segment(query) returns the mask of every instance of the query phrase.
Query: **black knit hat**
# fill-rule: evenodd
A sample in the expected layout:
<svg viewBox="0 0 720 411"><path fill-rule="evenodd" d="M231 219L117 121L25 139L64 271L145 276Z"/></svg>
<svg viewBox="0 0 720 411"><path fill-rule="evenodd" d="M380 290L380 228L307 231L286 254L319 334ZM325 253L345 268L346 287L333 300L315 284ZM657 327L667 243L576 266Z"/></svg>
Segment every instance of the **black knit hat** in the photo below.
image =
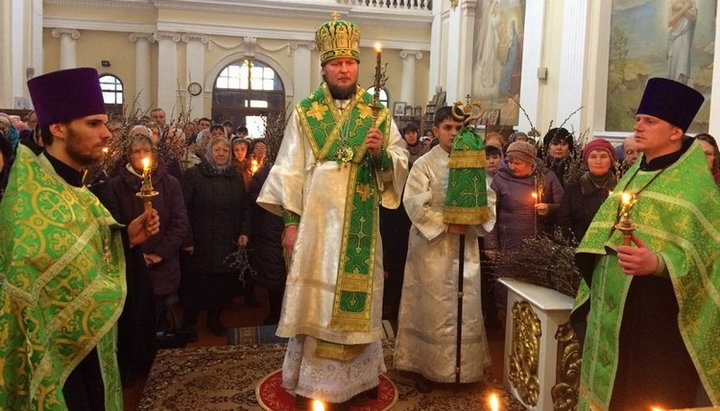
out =
<svg viewBox="0 0 720 411"><path fill-rule="evenodd" d="M637 114L641 114L650 115L661 119L681 129L685 132L689 127L698 111L704 101L703 95L694 89L684 84L665 78L651 78L648 81L641 101L637 110Z"/></svg>

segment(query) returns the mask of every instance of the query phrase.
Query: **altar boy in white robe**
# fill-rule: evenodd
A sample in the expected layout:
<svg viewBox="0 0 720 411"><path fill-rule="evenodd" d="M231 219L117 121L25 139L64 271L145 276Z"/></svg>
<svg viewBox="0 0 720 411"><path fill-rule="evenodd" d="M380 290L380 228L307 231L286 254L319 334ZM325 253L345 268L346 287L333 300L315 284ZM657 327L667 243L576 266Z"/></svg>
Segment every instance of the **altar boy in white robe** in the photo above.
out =
<svg viewBox="0 0 720 411"><path fill-rule="evenodd" d="M418 160L410 171L403 196L403 203L412 222L398 322L398 333L394 361L395 368L417 373L416 386L419 391L426 392L431 388L428 380L445 383L456 382L456 366L458 311L459 249L460 234L465 234L461 360L460 383L480 381L490 360L481 307L480 257L477 238L491 232L495 222L495 193L487 187L487 203L490 219L481 225L443 224L443 214L449 174L448 161L454 138L463 125L453 117L449 107L443 107L436 112L433 131L440 143Z"/></svg>

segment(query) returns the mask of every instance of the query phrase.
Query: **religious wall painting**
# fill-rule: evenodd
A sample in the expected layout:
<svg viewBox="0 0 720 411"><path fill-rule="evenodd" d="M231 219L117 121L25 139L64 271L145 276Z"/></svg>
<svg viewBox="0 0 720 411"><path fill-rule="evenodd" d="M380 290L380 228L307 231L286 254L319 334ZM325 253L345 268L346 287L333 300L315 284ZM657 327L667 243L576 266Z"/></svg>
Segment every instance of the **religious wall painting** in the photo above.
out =
<svg viewBox="0 0 720 411"><path fill-rule="evenodd" d="M472 92L473 99L481 102L483 109L498 109L501 117L498 123L508 125L518 124L519 112L518 106L512 99L519 100L521 78L523 38L525 13L525 0L480 0L477 4L473 51Z"/></svg>
<svg viewBox="0 0 720 411"><path fill-rule="evenodd" d="M631 131L634 124L634 116L647 80L652 77L670 78L684 83L700 91L707 99L687 132L696 133L708 131L714 52L715 20L717 0L613 0L612 4L605 131Z"/></svg>

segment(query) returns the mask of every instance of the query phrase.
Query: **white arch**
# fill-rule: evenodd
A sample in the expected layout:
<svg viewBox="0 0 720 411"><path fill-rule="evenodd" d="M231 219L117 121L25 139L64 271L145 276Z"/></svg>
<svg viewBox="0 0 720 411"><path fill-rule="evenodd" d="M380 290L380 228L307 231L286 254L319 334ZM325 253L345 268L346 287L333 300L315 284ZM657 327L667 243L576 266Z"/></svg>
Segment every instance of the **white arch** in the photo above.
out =
<svg viewBox="0 0 720 411"><path fill-rule="evenodd" d="M275 59L268 55L260 53L256 53L252 58L266 64L276 72L282 81L284 88L286 102L293 102L294 90L294 86L292 82L292 78L285 70ZM214 90L215 80L223 69L229 65L238 61L249 58L243 50L229 55L219 60L213 68L209 72L205 80L204 90L210 93Z"/></svg>

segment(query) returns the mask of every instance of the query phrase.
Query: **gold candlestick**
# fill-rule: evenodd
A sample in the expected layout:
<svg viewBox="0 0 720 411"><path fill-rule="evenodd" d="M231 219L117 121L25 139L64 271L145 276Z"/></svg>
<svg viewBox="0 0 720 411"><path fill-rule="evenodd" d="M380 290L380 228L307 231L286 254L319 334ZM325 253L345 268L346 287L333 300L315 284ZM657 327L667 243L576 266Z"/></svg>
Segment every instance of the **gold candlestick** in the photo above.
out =
<svg viewBox="0 0 720 411"><path fill-rule="evenodd" d="M620 208L618 216L618 221L614 227L623 234L623 245L629 246L633 243L631 239L633 232L637 229L637 225L632 220L630 214L632 208L637 201L634 195L624 192L621 195L621 199Z"/></svg>
<svg viewBox="0 0 720 411"><path fill-rule="evenodd" d="M374 80L374 93L371 107L373 111L373 116L377 119L379 112L382 107L379 97L380 97L380 91L385 85L387 80L386 69L386 65L383 67L382 60L382 47L379 42L375 44L376 56L376 62Z"/></svg>
<svg viewBox="0 0 720 411"><path fill-rule="evenodd" d="M139 192L135 194L142 199L144 203L144 208L146 212L152 211L152 198L158 195L160 193L154 190L151 179L150 158L146 157L147 158L142 159L143 165L143 171L141 183L141 188Z"/></svg>

